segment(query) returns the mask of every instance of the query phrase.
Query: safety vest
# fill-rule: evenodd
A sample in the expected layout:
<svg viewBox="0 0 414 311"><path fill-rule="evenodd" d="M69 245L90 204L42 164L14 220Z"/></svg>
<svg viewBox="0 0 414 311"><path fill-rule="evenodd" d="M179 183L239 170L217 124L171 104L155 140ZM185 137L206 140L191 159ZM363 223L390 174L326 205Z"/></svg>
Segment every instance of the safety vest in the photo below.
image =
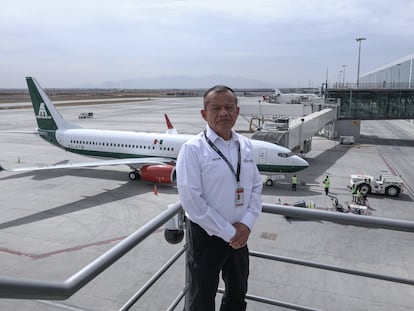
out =
<svg viewBox="0 0 414 311"><path fill-rule="evenodd" d="M330 180L327 178L326 178L323 183L324 183L325 187L325 188L329 188L330 184Z"/></svg>
<svg viewBox="0 0 414 311"><path fill-rule="evenodd" d="M292 184L297 184L297 178L298 177L294 176L292 178Z"/></svg>
<svg viewBox="0 0 414 311"><path fill-rule="evenodd" d="M352 194L355 194L357 190L356 187L355 183L354 185L353 183L351 190Z"/></svg>

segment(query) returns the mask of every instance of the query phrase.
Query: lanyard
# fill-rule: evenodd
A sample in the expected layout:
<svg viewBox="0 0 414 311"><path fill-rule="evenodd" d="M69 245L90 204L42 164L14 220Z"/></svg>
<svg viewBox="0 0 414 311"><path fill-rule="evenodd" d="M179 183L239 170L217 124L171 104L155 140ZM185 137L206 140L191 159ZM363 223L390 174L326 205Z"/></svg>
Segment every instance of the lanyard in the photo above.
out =
<svg viewBox="0 0 414 311"><path fill-rule="evenodd" d="M208 143L217 154L224 160L231 170L235 176L238 184L240 181L241 158L240 145L240 143L238 143L238 155L237 174L235 171L232 165L229 161L224 155L212 141L207 137L206 132L207 131L204 131L204 135Z"/></svg>

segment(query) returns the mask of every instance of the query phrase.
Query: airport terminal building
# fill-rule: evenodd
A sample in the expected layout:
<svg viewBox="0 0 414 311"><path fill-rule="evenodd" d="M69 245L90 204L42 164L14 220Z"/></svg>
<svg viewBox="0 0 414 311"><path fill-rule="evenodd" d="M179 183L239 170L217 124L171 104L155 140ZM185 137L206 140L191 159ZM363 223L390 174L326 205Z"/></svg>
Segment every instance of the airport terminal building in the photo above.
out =
<svg viewBox="0 0 414 311"><path fill-rule="evenodd" d="M361 75L359 82L362 87L366 87L370 88L372 87L376 88L380 87L385 88L414 88L414 53L405 57L399 59L365 74Z"/></svg>

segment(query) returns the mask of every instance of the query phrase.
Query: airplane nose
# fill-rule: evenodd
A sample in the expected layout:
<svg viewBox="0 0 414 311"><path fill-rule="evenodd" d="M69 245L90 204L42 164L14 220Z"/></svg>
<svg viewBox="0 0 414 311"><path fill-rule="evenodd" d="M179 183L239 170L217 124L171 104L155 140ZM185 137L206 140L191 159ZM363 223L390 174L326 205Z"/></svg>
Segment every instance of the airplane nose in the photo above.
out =
<svg viewBox="0 0 414 311"><path fill-rule="evenodd" d="M298 157L302 162L304 166L309 166L309 163L307 161L300 157Z"/></svg>
<svg viewBox="0 0 414 311"><path fill-rule="evenodd" d="M309 165L309 163L301 157L299 156L294 156L294 161L297 166L308 167Z"/></svg>

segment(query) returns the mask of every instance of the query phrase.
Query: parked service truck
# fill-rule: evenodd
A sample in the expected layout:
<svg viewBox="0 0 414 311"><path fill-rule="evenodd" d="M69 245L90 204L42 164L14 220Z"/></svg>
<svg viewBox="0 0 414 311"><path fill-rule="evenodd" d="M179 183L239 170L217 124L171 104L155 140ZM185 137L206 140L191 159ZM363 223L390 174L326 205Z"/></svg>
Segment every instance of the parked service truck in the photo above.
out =
<svg viewBox="0 0 414 311"><path fill-rule="evenodd" d="M355 185L357 190L365 194L373 193L378 194L384 194L395 197L399 195L403 190L403 182L401 178L392 174L388 172L384 172L377 178L375 178L371 175L359 174L355 174L351 175L349 186L352 190L353 185Z"/></svg>

